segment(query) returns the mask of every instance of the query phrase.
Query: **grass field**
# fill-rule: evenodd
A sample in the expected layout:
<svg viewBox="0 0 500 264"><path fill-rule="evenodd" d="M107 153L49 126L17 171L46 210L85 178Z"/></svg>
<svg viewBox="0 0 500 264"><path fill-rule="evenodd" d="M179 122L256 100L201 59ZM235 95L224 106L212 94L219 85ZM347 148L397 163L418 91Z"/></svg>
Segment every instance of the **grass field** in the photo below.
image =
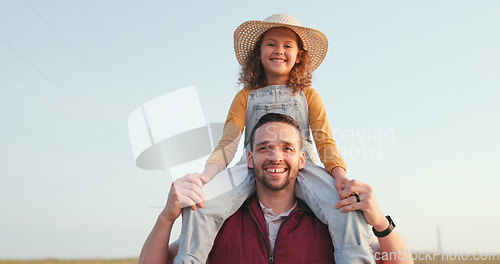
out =
<svg viewBox="0 0 500 264"><path fill-rule="evenodd" d="M138 259L127 259L105 260L65 260L47 259L45 260L0 260L0 264L134 264L138 263ZM481 260L481 256L468 256L466 260L461 257L454 260L449 259L447 260L445 259L440 263L438 259L425 259L423 256L422 259L415 259L415 264L477 264L500 264L500 258L497 254L497 256L492 257L488 260L484 255L483 258L487 260Z"/></svg>
<svg viewBox="0 0 500 264"><path fill-rule="evenodd" d="M47 259L43 260L0 260L0 264L136 264L138 263L138 259L127 259L105 260L62 260L50 259Z"/></svg>
<svg viewBox="0 0 500 264"><path fill-rule="evenodd" d="M129 259L107 260L56 260L48 259L46 260L0 260L0 264L137 264L139 259ZM469 260L443 260L442 264L469 264L473 263L482 264L500 264L500 260L475 260L471 259ZM415 260L415 264L439 264L439 260Z"/></svg>

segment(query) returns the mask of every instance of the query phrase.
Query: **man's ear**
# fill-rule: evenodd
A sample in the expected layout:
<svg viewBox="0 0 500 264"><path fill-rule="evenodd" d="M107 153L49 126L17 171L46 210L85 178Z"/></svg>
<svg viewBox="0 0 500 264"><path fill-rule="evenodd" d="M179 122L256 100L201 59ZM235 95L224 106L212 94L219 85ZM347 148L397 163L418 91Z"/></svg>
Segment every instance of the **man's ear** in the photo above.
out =
<svg viewBox="0 0 500 264"><path fill-rule="evenodd" d="M303 169L305 167L306 161L305 153L302 150L299 158L299 169Z"/></svg>
<svg viewBox="0 0 500 264"><path fill-rule="evenodd" d="M253 168L253 160L252 151L250 151L248 152L247 161L247 165L249 168Z"/></svg>

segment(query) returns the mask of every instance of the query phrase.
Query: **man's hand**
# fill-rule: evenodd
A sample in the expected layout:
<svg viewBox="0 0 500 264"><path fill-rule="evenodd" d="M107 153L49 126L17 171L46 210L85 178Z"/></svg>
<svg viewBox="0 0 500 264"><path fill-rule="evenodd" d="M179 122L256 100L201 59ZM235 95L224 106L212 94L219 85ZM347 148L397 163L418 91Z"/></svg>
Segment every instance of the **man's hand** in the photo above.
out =
<svg viewBox="0 0 500 264"><path fill-rule="evenodd" d="M174 244L170 246L168 244L173 226L175 221L180 215L182 211L182 207L191 206L195 211L198 203L202 208L204 205L205 197L201 189L203 177L201 174L188 174L174 181L171 186L166 205L160 214L154 227L147 239L141 251L139 263L172 263L174 258L177 253L177 246Z"/></svg>
<svg viewBox="0 0 500 264"><path fill-rule="evenodd" d="M377 203L374 193L372 189L368 184L356 180L352 180L342 186L342 190L339 194L341 200L335 205L335 208L340 209L341 212L346 212L358 210L362 211L368 223L376 229L381 231L386 229L389 225L388 221L380 209ZM358 203L355 194L359 196L359 201Z"/></svg>
<svg viewBox="0 0 500 264"><path fill-rule="evenodd" d="M162 212L161 215L165 217L170 220L174 220L180 216L183 207L191 206L193 210L197 210L197 205L204 207L205 196L201 188L203 185L203 180L205 179L202 174L196 173L194 174L188 174L176 180L172 183L168 198L167 203Z"/></svg>
<svg viewBox="0 0 500 264"><path fill-rule="evenodd" d="M367 184L354 180L352 180L343 186L343 190L339 194L341 199L335 206L336 209L340 208L340 212L346 212L358 210L362 211L367 221L376 231L381 232L385 230L389 227L389 222L380 209L375 198L372 188ZM390 264L394 263L401 264L414 264L412 256L411 258L411 253L406 244L396 230L393 230L388 236L377 238L380 246L380 256L390 256L387 260L383 257L376 259L376 264ZM401 252L405 252L406 255L401 255ZM359 203L358 200L356 194L359 196Z"/></svg>

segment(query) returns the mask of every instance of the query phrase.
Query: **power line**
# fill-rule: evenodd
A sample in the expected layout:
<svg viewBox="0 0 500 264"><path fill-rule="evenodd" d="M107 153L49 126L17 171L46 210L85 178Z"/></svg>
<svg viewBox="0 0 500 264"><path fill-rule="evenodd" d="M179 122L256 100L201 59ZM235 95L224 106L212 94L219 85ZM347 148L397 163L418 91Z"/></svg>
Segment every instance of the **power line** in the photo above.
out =
<svg viewBox="0 0 500 264"><path fill-rule="evenodd" d="M83 159L79 158L72 153L48 141L42 137L40 137L37 133L33 133L32 130L24 128L24 127L1 115L0 116L0 120L2 125L7 125L15 129L26 136L33 139L36 142L57 153L59 153L63 156L73 161L78 164L84 165L88 168L94 168L94 169L98 168L103 171L108 170L101 165L93 163L89 163L89 162Z"/></svg>
<svg viewBox="0 0 500 264"><path fill-rule="evenodd" d="M20 52L10 43L0 36L0 42L27 64L31 67L43 77L44 77L49 84L50 84L65 96L70 101L96 120L102 125L106 126L106 124L97 116L92 112L83 104L79 100L68 93L53 79L47 74L39 67ZM34 93L39 97L44 99L47 103L46 97L41 93L37 91L36 92L32 89L27 89L31 92ZM58 113L67 113L66 110L56 107ZM114 131L109 134L116 135ZM51 105L54 107L54 104L48 103ZM15 78L19 81L21 79ZM4 70L8 72L8 70Z"/></svg>
<svg viewBox="0 0 500 264"><path fill-rule="evenodd" d="M84 19L90 26L90 27L96 34L105 45L108 49L119 62L127 71L129 75L133 75L135 73L134 72L129 66L123 58L116 50L110 42L106 36L93 21L88 14L77 1L71 1L76 8L80 13Z"/></svg>
<svg viewBox="0 0 500 264"><path fill-rule="evenodd" d="M53 33L77 59L92 73L93 73L95 77L103 83L105 88L115 96L120 99L120 103L128 109L132 109L133 107L127 104L120 94L113 90L109 84L101 74L89 63L80 54L69 42L49 21L38 9L35 5L34 5L28 0L24 0L27 4L40 19Z"/></svg>
<svg viewBox="0 0 500 264"><path fill-rule="evenodd" d="M9 125L9 126L14 128L29 137L34 139L37 143L38 142L48 148L60 153L64 156L74 160L81 163L72 153L68 152L65 150L52 144L48 141L39 136L35 133L34 133L29 130L25 129L21 126L14 122L0 115L0 121L1 119L3 125Z"/></svg>
<svg viewBox="0 0 500 264"><path fill-rule="evenodd" d="M57 70L81 90L86 90L81 85L55 63L50 57L45 55L45 54L41 49L36 46L22 34L12 26L0 15L0 21L9 28L20 38L32 48L37 54L42 56L44 61L49 63ZM62 95L68 97L69 101L73 102L76 106L80 107L83 111L97 121L101 125L106 128L107 123L102 120L76 98L67 92L63 87L57 85L54 87L58 88ZM38 73L46 78L49 78L47 74L45 74L41 68L36 66L36 64L31 61L6 40L0 37L0 41L2 41L10 50L38 72ZM29 86L24 83L25 88L36 95L41 98L50 105L43 94L33 89L26 88ZM23 82L13 74L10 73L18 82ZM116 134L117 131L110 131L111 134ZM8 72L7 68L4 70ZM57 111L60 112L66 112L64 111ZM54 80L52 84L55 82Z"/></svg>

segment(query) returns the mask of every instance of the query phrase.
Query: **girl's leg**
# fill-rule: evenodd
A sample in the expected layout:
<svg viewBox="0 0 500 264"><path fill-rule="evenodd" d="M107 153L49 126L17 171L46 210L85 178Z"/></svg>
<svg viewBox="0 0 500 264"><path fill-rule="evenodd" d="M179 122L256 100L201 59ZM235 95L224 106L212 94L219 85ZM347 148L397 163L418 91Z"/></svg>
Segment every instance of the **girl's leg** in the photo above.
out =
<svg viewBox="0 0 500 264"><path fill-rule="evenodd" d="M229 191L219 195L214 195L214 192L206 193L207 200L204 208L198 208L195 212L189 207L184 208L182 214L182 226L180 238L178 239L179 247L177 257L174 259L174 263L205 263L210 252L217 234L225 220L233 214L239 209L246 199L248 199L255 190L255 182L252 169L250 171L245 163L228 169L218 174L202 188L205 190L214 190L214 186L218 185L229 186ZM242 177L244 177L243 181L236 186L231 186L235 182Z"/></svg>
<svg viewBox="0 0 500 264"><path fill-rule="evenodd" d="M324 223L328 225L335 250L334 255L337 264L348 264L375 263L369 244L371 236L371 231L361 211L343 213L333 207L339 200L334 183L334 178L322 168L316 165L306 164L305 168L299 171L296 188L296 196L304 200L316 216Z"/></svg>

